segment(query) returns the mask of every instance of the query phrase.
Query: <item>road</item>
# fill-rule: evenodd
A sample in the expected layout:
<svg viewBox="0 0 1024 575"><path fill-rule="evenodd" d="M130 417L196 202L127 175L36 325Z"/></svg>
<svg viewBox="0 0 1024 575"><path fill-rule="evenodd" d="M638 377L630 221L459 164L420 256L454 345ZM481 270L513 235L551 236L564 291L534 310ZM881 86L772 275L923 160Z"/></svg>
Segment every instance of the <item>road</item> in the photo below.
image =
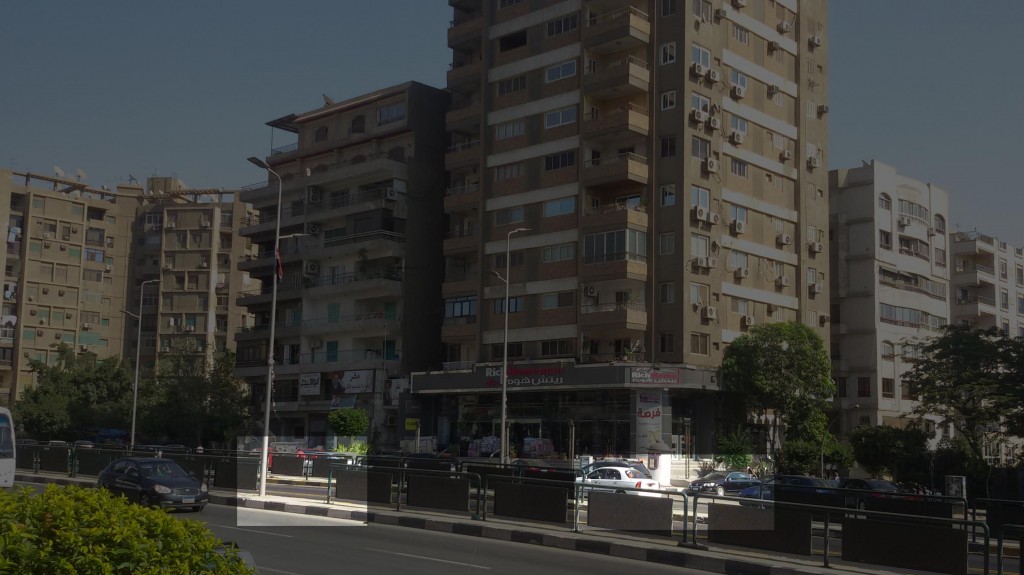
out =
<svg viewBox="0 0 1024 575"><path fill-rule="evenodd" d="M637 561L546 547L381 525L368 525L337 519L305 516L261 510L209 505L202 513L174 513L175 517L184 520L195 519L203 522L222 539L233 541L253 554L262 575L335 575L340 572L451 575L456 573L496 575L507 574L553 575L567 573L616 574L635 572ZM643 564L644 575L698 575L706 572L654 564Z"/></svg>

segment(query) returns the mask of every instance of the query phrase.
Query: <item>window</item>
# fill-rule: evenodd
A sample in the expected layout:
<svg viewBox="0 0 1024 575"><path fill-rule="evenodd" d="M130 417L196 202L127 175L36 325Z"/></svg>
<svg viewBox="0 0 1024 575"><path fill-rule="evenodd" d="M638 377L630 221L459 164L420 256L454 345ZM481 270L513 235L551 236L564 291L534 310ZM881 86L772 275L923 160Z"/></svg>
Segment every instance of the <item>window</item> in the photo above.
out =
<svg viewBox="0 0 1024 575"><path fill-rule="evenodd" d="M734 250L729 253L729 269L733 270L740 269L749 269L748 260L748 254Z"/></svg>
<svg viewBox="0 0 1024 575"><path fill-rule="evenodd" d="M578 28L578 14L574 14L569 16L561 18L548 22L547 27L547 36L549 37L554 36L572 31Z"/></svg>
<svg viewBox="0 0 1024 575"><path fill-rule="evenodd" d="M661 206L672 206L676 204L675 184L667 184L660 187Z"/></svg>
<svg viewBox="0 0 1024 575"><path fill-rule="evenodd" d="M806 280L808 285L815 285L817 282L817 270L814 268L808 268L806 274Z"/></svg>
<svg viewBox="0 0 1024 575"><path fill-rule="evenodd" d="M710 286L706 284L691 282L690 287L690 298L689 303L693 305L704 305L710 303Z"/></svg>
<svg viewBox="0 0 1024 575"><path fill-rule="evenodd" d="M90 282L103 282L103 275L102 271L98 270L85 269L82 273L83 280Z"/></svg>
<svg viewBox="0 0 1024 575"><path fill-rule="evenodd" d="M730 170L731 174L741 177L746 178L748 174L748 166L747 162L742 161L735 158L731 158L730 166Z"/></svg>
<svg viewBox="0 0 1024 575"><path fill-rule="evenodd" d="M1018 306L1017 313L1020 315L1024 315L1024 296L1018 296L1017 298L1017 302Z"/></svg>
<svg viewBox="0 0 1024 575"><path fill-rule="evenodd" d="M526 89L526 75L521 75L501 80L497 82L497 96L503 96L515 93Z"/></svg>
<svg viewBox="0 0 1024 575"><path fill-rule="evenodd" d="M664 17L674 15L677 9L676 0L660 0L661 6L660 15Z"/></svg>
<svg viewBox="0 0 1024 575"><path fill-rule="evenodd" d="M514 359L523 357L522 344L521 342L508 342L507 345L509 358ZM492 358L498 360L502 359L504 348L504 344L499 343L497 344L492 344Z"/></svg>
<svg viewBox="0 0 1024 575"><path fill-rule="evenodd" d="M573 291L567 291L563 292L542 294L542 309L550 309L572 307L574 306L575 295Z"/></svg>
<svg viewBox="0 0 1024 575"><path fill-rule="evenodd" d="M691 49L691 63L700 63L705 69L710 68L711 60L710 51L703 47L696 44L694 44Z"/></svg>
<svg viewBox="0 0 1024 575"><path fill-rule="evenodd" d="M363 115L359 115L352 119L349 131L350 134L356 134L365 132L365 118Z"/></svg>
<svg viewBox="0 0 1024 575"><path fill-rule="evenodd" d="M666 91L661 94L661 110L666 110L675 108L676 104L676 90Z"/></svg>
<svg viewBox="0 0 1024 575"><path fill-rule="evenodd" d="M730 74L731 86L738 86L746 90L748 84L748 80L747 76L735 69L731 69Z"/></svg>
<svg viewBox="0 0 1024 575"><path fill-rule="evenodd" d="M1009 335L1009 321L1007 320L1003 320L1001 326L1001 331L1002 335L1007 336Z"/></svg>
<svg viewBox="0 0 1024 575"><path fill-rule="evenodd" d="M751 310L752 306L749 300L738 298L730 298L730 312L742 315L751 315Z"/></svg>
<svg viewBox="0 0 1024 575"><path fill-rule="evenodd" d="M1024 266L1017 265L1016 270L1016 284L1019 286L1024 286Z"/></svg>
<svg viewBox="0 0 1024 575"><path fill-rule="evenodd" d="M690 255L693 257L707 257L709 253L710 237L699 234L693 233L691 235L691 250Z"/></svg>
<svg viewBox="0 0 1024 575"><path fill-rule="evenodd" d="M871 382L870 377L857 377L858 389L858 397L866 398L867 397L871 397Z"/></svg>
<svg viewBox="0 0 1024 575"><path fill-rule="evenodd" d="M524 135L525 131L525 123L523 119L518 119L498 124L495 128L495 134L496 140L500 141Z"/></svg>
<svg viewBox="0 0 1024 575"><path fill-rule="evenodd" d="M475 317L477 314L477 300L474 295L469 297L452 298L445 301L445 318L462 318Z"/></svg>
<svg viewBox="0 0 1024 575"><path fill-rule="evenodd" d="M947 261L946 250L936 247L934 250L934 261L937 267L947 267Z"/></svg>
<svg viewBox="0 0 1024 575"><path fill-rule="evenodd" d="M701 355L710 355L710 335L705 333L690 332L690 353Z"/></svg>
<svg viewBox="0 0 1024 575"><path fill-rule="evenodd" d="M496 225L505 225L513 223L522 222L524 217L524 209L521 205L517 207L502 209L495 212L495 221Z"/></svg>
<svg viewBox="0 0 1024 575"><path fill-rule="evenodd" d="M104 251L102 250L90 248L85 248L85 261L90 261L102 263L104 262Z"/></svg>
<svg viewBox="0 0 1024 575"><path fill-rule="evenodd" d="M883 193L879 196L878 200L878 204L879 208L887 211L891 210L891 200L888 195Z"/></svg>
<svg viewBox="0 0 1024 575"><path fill-rule="evenodd" d="M746 207L729 204L728 210L729 222L740 222L747 223L747 209Z"/></svg>
<svg viewBox="0 0 1024 575"><path fill-rule="evenodd" d="M669 42L671 43L662 44L660 50L660 64L664 65L676 62L676 42Z"/></svg>
<svg viewBox="0 0 1024 575"><path fill-rule="evenodd" d="M509 267L515 267L523 265L524 261L524 253L521 251L512 251L510 254L510 258ZM504 253L500 253L494 255L495 261L495 268L506 268L506 258Z"/></svg>
<svg viewBox="0 0 1024 575"><path fill-rule="evenodd" d="M576 162L576 150L570 150L550 155L544 158L544 171L551 171L574 166Z"/></svg>
<svg viewBox="0 0 1024 575"><path fill-rule="evenodd" d="M510 313L515 313L523 310L523 296L515 296L508 299L508 308ZM494 300L493 308L495 314L499 315L504 313L505 301L502 297Z"/></svg>
<svg viewBox="0 0 1024 575"><path fill-rule="evenodd" d="M710 102L709 98L697 93L691 93L691 110L698 110L706 112L710 112Z"/></svg>
<svg viewBox="0 0 1024 575"><path fill-rule="evenodd" d="M494 167L495 181L503 181L517 178L523 176L523 165L521 162L507 164Z"/></svg>
<svg viewBox="0 0 1024 575"><path fill-rule="evenodd" d="M675 232L666 232L659 235L659 255L670 255L675 253Z"/></svg>
<svg viewBox="0 0 1024 575"><path fill-rule="evenodd" d="M1006 280L1008 277L1008 269L1007 260L1003 259L1000 259L999 268L999 274L1001 279Z"/></svg>
<svg viewBox="0 0 1024 575"><path fill-rule="evenodd" d="M659 285L659 301L663 304L671 304L675 303L675 282L661 282Z"/></svg>
<svg viewBox="0 0 1024 575"><path fill-rule="evenodd" d="M565 108L546 113L545 118L545 128L552 128L577 122L577 111L575 106L570 106Z"/></svg>
<svg viewBox="0 0 1024 575"><path fill-rule="evenodd" d="M575 259L575 244L570 243L553 246L547 246L542 249L542 263L550 263L560 261L566 261Z"/></svg>
<svg viewBox="0 0 1024 575"><path fill-rule="evenodd" d="M691 186L691 199L690 204L691 208L699 206L709 210L710 208L710 190L697 186Z"/></svg>
<svg viewBox="0 0 1024 575"><path fill-rule="evenodd" d="M586 235L584 241L584 263L586 264L625 260L646 262L647 256L647 233L638 230L626 229Z"/></svg>
<svg viewBox="0 0 1024 575"><path fill-rule="evenodd" d="M569 197L548 201L543 204L543 217L551 217L575 213L576 199L573 195Z"/></svg>
<svg viewBox="0 0 1024 575"><path fill-rule="evenodd" d="M315 130L314 137L314 141L317 142L326 141L328 134L328 126L320 126Z"/></svg>
<svg viewBox="0 0 1024 575"><path fill-rule="evenodd" d="M733 132L737 132L741 133L745 135L747 132L747 120L734 114L730 115L730 126Z"/></svg>
<svg viewBox="0 0 1024 575"><path fill-rule="evenodd" d="M712 13L712 6L710 0L693 0L692 7L693 15L703 21L711 21Z"/></svg>
<svg viewBox="0 0 1024 575"><path fill-rule="evenodd" d="M1003 310L1009 310L1009 297L1007 289L1002 289L1000 293L1000 308Z"/></svg>
<svg viewBox="0 0 1024 575"><path fill-rule="evenodd" d="M674 333L667 332L663 332L659 334L659 348L661 353L674 353Z"/></svg>
<svg viewBox="0 0 1024 575"><path fill-rule="evenodd" d="M885 398L890 398L890 399L895 397L895 383L894 379L890 378L882 378L882 397Z"/></svg>
<svg viewBox="0 0 1024 575"><path fill-rule="evenodd" d="M891 342L883 342L881 346L881 355L883 359L892 360L895 356L895 348Z"/></svg>
<svg viewBox="0 0 1024 575"><path fill-rule="evenodd" d="M711 142L708 140L693 136L691 140L691 157L703 160L710 156Z"/></svg>
<svg viewBox="0 0 1024 575"><path fill-rule="evenodd" d="M541 341L541 347L540 356L568 356L573 355L574 351L573 345L575 341L572 339L564 339L560 340L553 340Z"/></svg>
<svg viewBox="0 0 1024 575"><path fill-rule="evenodd" d="M503 36L498 39L498 52L506 52L520 48L526 45L528 38L526 30L521 30Z"/></svg>
<svg viewBox="0 0 1024 575"><path fill-rule="evenodd" d="M566 78L571 77L576 75L576 60L573 59L551 67L547 68L546 73L546 82L551 83Z"/></svg>
<svg viewBox="0 0 1024 575"><path fill-rule="evenodd" d="M749 45L749 34L748 30L734 23L732 26L732 37L739 43L745 45Z"/></svg>
<svg viewBox="0 0 1024 575"><path fill-rule="evenodd" d="M404 101L397 103L385 106L377 110L377 125L380 126L404 120L406 116L406 105Z"/></svg>
<svg viewBox="0 0 1024 575"><path fill-rule="evenodd" d="M661 157L674 157L676 154L676 138L675 135L661 137Z"/></svg>
<svg viewBox="0 0 1024 575"><path fill-rule="evenodd" d="M891 232L883 230L879 230L879 244L880 248L888 250L892 250L892 243Z"/></svg>
<svg viewBox="0 0 1024 575"><path fill-rule="evenodd" d="M776 105L780 107L784 105L784 100L782 92L769 85L770 86L766 86L767 94L767 99Z"/></svg>

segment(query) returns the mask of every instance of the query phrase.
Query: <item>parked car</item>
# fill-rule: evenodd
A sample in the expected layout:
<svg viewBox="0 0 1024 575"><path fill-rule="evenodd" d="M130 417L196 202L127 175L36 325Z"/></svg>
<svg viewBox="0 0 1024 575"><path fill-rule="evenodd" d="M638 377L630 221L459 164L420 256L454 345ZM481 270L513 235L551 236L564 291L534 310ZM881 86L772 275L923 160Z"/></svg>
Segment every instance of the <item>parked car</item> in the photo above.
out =
<svg viewBox="0 0 1024 575"><path fill-rule="evenodd" d="M739 497L767 500L774 500L775 493L789 491L812 491L823 494L833 493L827 481L818 477L793 475L777 475L766 479L759 483L746 488L739 492Z"/></svg>
<svg viewBox="0 0 1024 575"><path fill-rule="evenodd" d="M88 440L78 440L73 443L75 449L88 449L96 447L93 442Z"/></svg>
<svg viewBox="0 0 1024 575"><path fill-rule="evenodd" d="M645 493L641 491L632 491L636 489L657 491L661 489L659 482L654 480L649 476L634 468L626 466L603 466L591 470L588 474L577 478L577 483L582 485L584 494L590 491L608 491L638 495L662 497L661 493Z"/></svg>
<svg viewBox="0 0 1024 575"><path fill-rule="evenodd" d="M202 510L209 501L209 494L206 484L188 473L175 462L169 459L152 457L126 457L115 460L100 473L97 479L97 487L106 489L115 494L123 495L129 499L147 507L174 508L189 508L197 512Z"/></svg>
<svg viewBox="0 0 1024 575"><path fill-rule="evenodd" d="M890 494L894 494L899 492L899 488L894 484L888 481L877 479L870 479L848 478L840 483L839 488L845 490L857 490L870 493L845 492L846 498L846 507L860 509L864 509L866 499L870 497L885 497Z"/></svg>
<svg viewBox="0 0 1024 575"><path fill-rule="evenodd" d="M587 475L594 470L603 467L629 467L640 472L649 478L653 477L649 469L642 463L638 461L631 461L623 459L607 459L588 464L582 468L582 475Z"/></svg>
<svg viewBox="0 0 1024 575"><path fill-rule="evenodd" d="M727 472L725 473L712 473L700 479L691 482L688 488L688 492L693 493L713 493L720 496L731 494L736 494L749 487L757 485L761 482L757 478L749 474L742 472Z"/></svg>

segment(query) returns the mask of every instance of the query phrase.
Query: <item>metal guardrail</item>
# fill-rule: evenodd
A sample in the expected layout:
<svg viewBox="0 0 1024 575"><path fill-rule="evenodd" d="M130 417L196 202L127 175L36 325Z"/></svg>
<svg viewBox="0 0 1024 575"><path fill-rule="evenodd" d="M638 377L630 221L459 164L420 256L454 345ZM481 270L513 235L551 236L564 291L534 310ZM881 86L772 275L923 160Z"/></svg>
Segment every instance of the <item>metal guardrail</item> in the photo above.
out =
<svg viewBox="0 0 1024 575"><path fill-rule="evenodd" d="M1004 537L1007 531L1019 533L1017 539L1019 542L1024 541L1024 525L1016 524L1007 524L1002 526L1002 529L997 539L997 574L1002 575L1003 571L1003 559ZM1018 554L1018 575L1024 574L1024 558ZM986 558L987 556L987 548L986 550Z"/></svg>

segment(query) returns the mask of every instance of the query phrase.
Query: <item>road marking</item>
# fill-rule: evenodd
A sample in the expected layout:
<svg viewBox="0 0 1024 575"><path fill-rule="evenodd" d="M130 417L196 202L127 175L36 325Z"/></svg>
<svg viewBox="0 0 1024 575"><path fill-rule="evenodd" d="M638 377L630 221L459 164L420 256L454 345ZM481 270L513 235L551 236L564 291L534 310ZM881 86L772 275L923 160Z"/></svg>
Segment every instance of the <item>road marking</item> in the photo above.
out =
<svg viewBox="0 0 1024 575"><path fill-rule="evenodd" d="M435 558L424 556L409 554L378 549L367 549L370 551L399 556L411 558L427 560L442 563L468 567L486 570L490 570L491 568L487 566L478 565Z"/></svg>
<svg viewBox="0 0 1024 575"><path fill-rule="evenodd" d="M257 568L260 573L274 573L282 575L304 575L299 573L288 571L280 570L258 565Z"/></svg>
<svg viewBox="0 0 1024 575"><path fill-rule="evenodd" d="M269 535L287 538L294 538L294 536L277 533L263 531L224 525L210 523L209 525L214 525L221 528L232 529L254 533Z"/></svg>

